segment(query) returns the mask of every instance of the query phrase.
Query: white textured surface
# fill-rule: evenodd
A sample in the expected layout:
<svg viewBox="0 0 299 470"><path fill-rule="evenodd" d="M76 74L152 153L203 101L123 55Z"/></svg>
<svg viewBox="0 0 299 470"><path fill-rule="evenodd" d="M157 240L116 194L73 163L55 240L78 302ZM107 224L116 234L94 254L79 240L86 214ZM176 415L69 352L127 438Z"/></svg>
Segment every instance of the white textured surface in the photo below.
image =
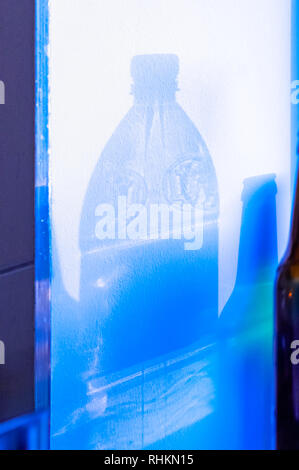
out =
<svg viewBox="0 0 299 470"><path fill-rule="evenodd" d="M278 173L278 203L279 241L279 255L283 253L287 237L289 197L288 188L289 181L290 115L290 0L125 0L50 0L51 19L50 26L50 64L51 108L50 131L53 210L52 218L60 259L63 281L68 292L74 298L78 298L80 270L80 255L78 247L78 232L83 199L94 167L107 141L132 103L130 92L131 79L129 67L132 56L141 53L176 53L180 59L179 89L178 100L206 140L216 169L219 182L221 209L220 234L220 311L227 300L233 288L236 274L241 208L242 181L246 177L266 173Z"/></svg>

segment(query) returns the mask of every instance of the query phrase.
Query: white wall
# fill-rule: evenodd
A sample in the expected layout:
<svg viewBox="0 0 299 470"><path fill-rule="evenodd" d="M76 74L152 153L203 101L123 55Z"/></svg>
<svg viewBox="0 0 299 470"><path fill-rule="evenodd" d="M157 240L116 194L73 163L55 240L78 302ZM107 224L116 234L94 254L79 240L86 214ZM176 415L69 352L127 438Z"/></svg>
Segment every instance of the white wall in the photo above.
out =
<svg viewBox="0 0 299 470"><path fill-rule="evenodd" d="M79 223L83 200L92 172L107 140L131 105L130 86L131 82L129 66L132 56L143 53L176 53L180 59L180 67L178 100L198 128L206 141L216 168L219 183L221 207L220 232L220 310L226 302L234 286L236 273L241 212L241 200L242 182L245 177L266 173L277 173L278 197L279 250L281 256L286 244L289 212L290 96L290 0L50 0L50 62L51 112L50 121L52 208L52 222L58 248L63 280L68 293L74 298L79 296L80 256L78 245Z"/></svg>

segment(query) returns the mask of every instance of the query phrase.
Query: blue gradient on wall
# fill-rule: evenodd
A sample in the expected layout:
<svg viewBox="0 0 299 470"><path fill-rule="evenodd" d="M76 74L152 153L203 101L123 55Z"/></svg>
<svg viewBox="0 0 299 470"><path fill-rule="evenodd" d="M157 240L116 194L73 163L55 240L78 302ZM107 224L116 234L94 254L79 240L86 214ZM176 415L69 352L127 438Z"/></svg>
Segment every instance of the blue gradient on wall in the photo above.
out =
<svg viewBox="0 0 299 470"><path fill-rule="evenodd" d="M242 228L240 238L238 273L235 289L218 321L218 193L216 176L211 157L198 130L175 100L177 86L178 60L176 56L155 55L135 57L132 62L134 105L111 137L92 176L83 207L80 231L80 245L82 257L80 301L76 302L67 295L61 278L54 234L52 242L53 288L64 314L60 316L56 313L52 341L52 447L60 449L213 449L217 448L254 449L271 449L273 436L272 365L272 292L275 267L277 262L276 193L275 175L264 175L244 181ZM96 209L103 203L114 207L121 195L148 214L151 204L200 205L203 209L203 243L200 249L191 251L184 248L184 240L175 238L177 227L172 226L168 239L129 239L125 237L99 237L99 224L105 215ZM120 216L106 221L104 233L112 235ZM130 224L138 219L135 212L126 222Z"/></svg>

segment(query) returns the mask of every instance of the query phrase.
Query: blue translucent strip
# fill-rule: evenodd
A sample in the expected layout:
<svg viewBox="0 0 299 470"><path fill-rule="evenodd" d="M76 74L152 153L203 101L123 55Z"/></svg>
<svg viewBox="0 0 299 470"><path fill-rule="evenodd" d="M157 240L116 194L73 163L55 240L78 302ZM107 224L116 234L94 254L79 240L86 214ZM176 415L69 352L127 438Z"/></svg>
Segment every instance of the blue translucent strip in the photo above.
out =
<svg viewBox="0 0 299 470"><path fill-rule="evenodd" d="M48 409L50 398L49 392L50 382L50 344L49 340L50 336L49 271L49 209L48 186L48 148L49 144L48 133L48 58L47 53L49 28L48 17L48 0L36 0L36 49L35 53L36 77L36 138L35 142L36 148L36 165L35 219L36 224L35 237L35 268L36 290L36 346L35 351L36 357L35 392L36 410Z"/></svg>

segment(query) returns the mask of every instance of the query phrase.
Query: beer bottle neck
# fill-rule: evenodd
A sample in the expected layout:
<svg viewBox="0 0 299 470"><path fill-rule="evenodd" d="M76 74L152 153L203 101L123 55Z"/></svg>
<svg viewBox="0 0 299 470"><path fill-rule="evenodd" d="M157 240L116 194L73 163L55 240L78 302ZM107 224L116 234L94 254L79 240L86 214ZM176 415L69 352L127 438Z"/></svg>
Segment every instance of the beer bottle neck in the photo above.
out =
<svg viewBox="0 0 299 470"><path fill-rule="evenodd" d="M288 251L288 258L293 262L299 262L299 172L297 176L296 189L294 203L293 208L293 212L291 226L291 232Z"/></svg>

